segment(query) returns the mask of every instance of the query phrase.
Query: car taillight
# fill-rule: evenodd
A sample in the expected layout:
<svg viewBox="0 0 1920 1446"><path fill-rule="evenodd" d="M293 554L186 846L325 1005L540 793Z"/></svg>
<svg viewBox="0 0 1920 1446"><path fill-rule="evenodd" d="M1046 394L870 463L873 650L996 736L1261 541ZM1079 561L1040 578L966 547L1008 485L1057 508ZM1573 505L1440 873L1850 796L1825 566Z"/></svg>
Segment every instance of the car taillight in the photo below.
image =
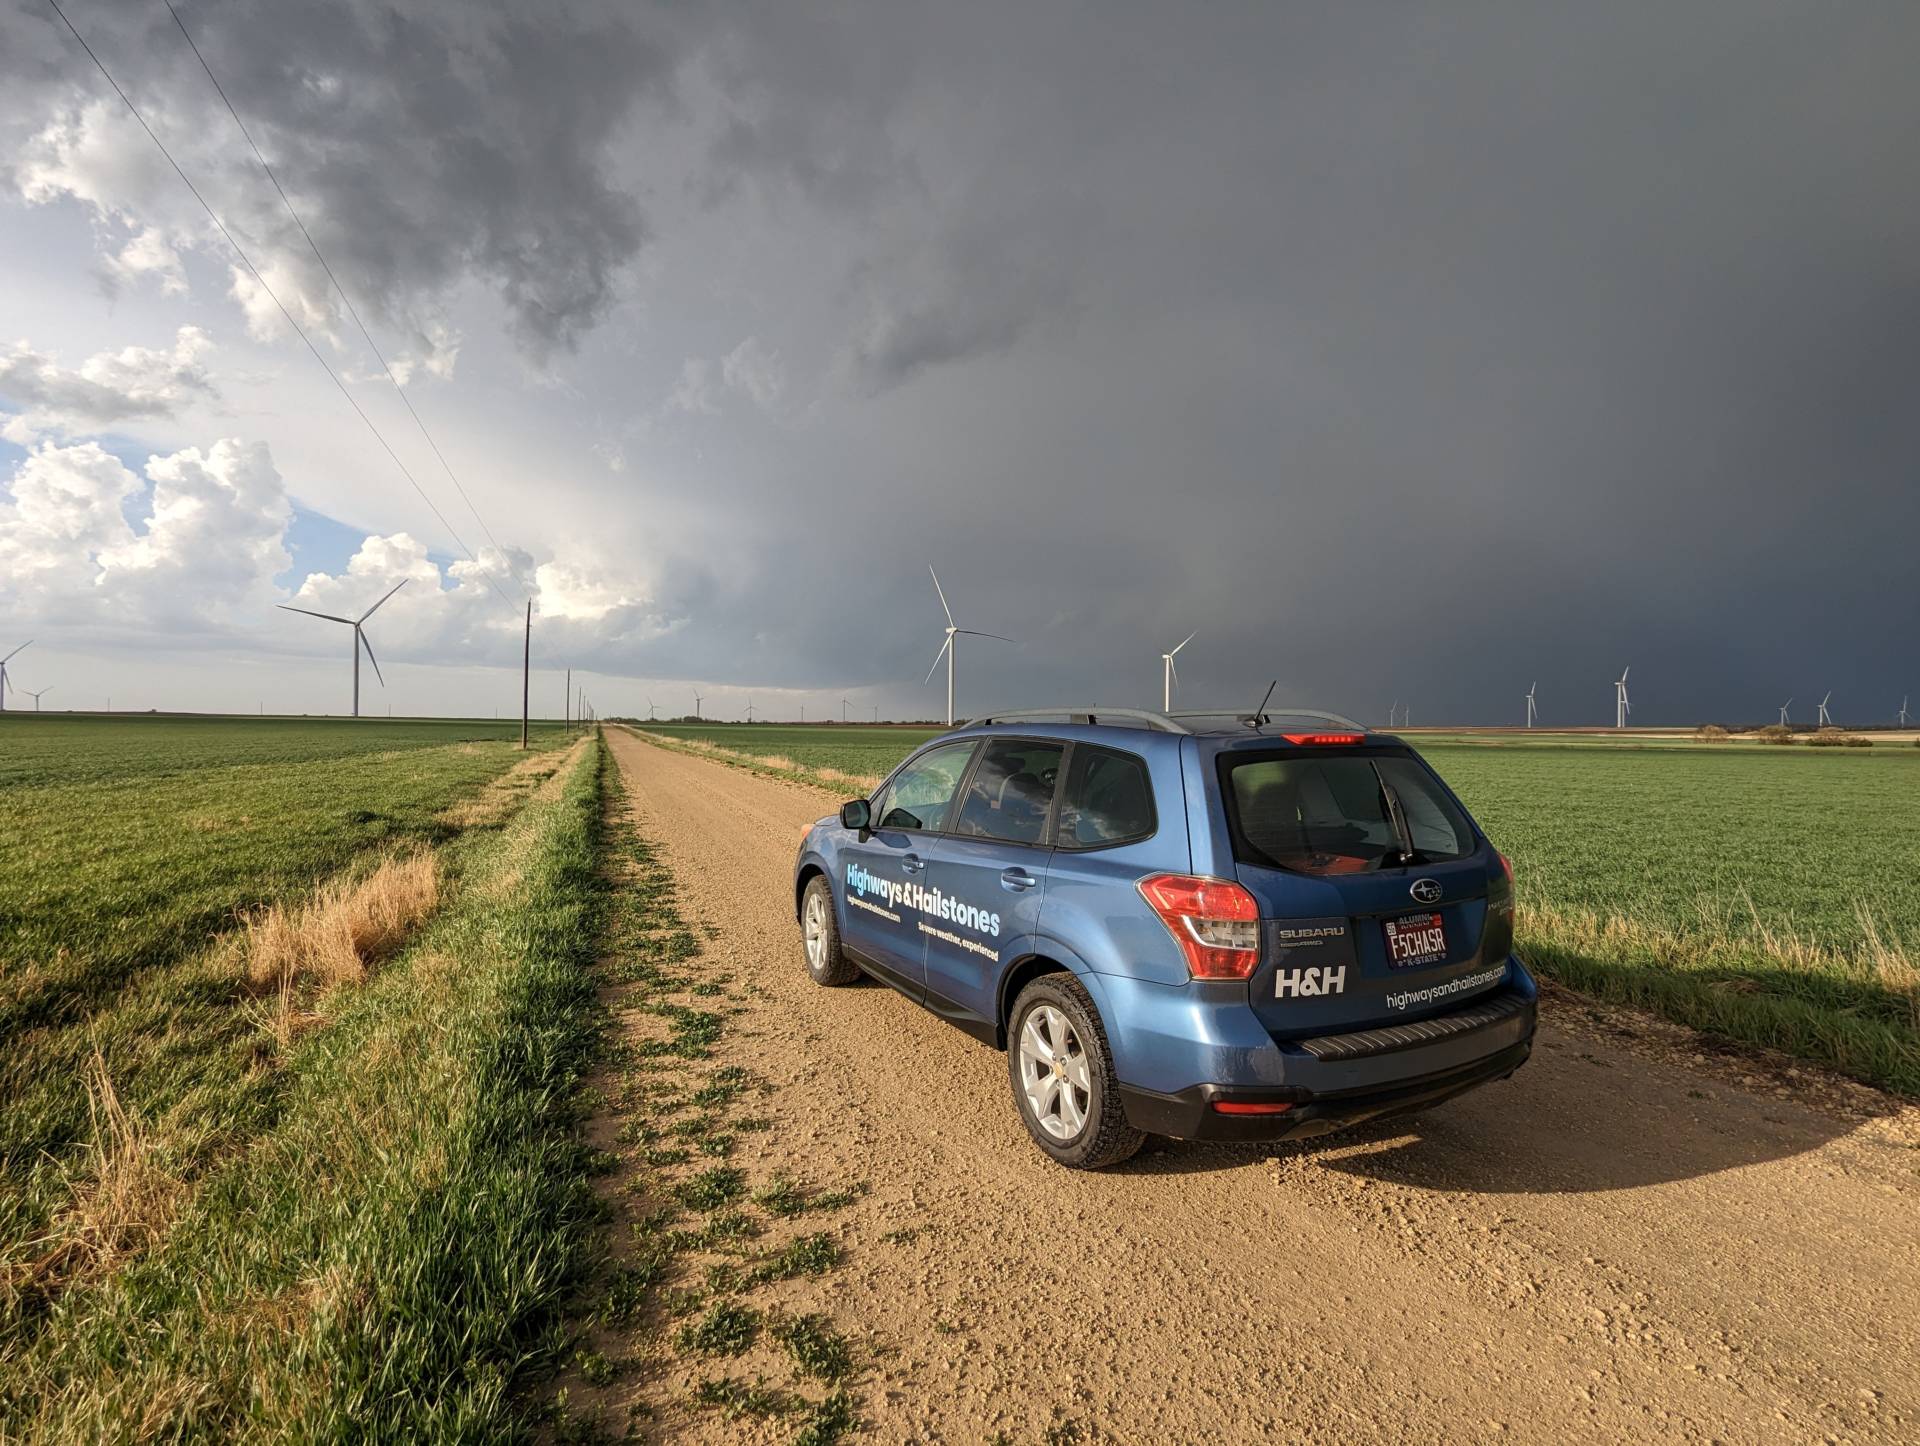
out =
<svg viewBox="0 0 1920 1446"><path fill-rule="evenodd" d="M1141 880L1137 887L1181 947L1192 977L1206 979L1246 979L1255 971L1259 956L1259 917L1257 901L1244 887L1230 880L1164 873Z"/></svg>
<svg viewBox="0 0 1920 1446"><path fill-rule="evenodd" d="M1511 864L1504 854L1495 853L1500 866L1502 877L1493 881L1489 894L1491 907L1498 911L1510 914L1514 907L1514 872Z"/></svg>
<svg viewBox="0 0 1920 1446"><path fill-rule="evenodd" d="M1216 1100L1211 1103L1211 1107L1215 1112L1226 1115L1270 1115L1288 1112L1293 1106L1291 1102L1255 1102Z"/></svg>
<svg viewBox="0 0 1920 1446"><path fill-rule="evenodd" d="M1364 735L1356 733L1289 733L1281 735L1286 741L1298 745L1347 745L1358 744L1364 741Z"/></svg>

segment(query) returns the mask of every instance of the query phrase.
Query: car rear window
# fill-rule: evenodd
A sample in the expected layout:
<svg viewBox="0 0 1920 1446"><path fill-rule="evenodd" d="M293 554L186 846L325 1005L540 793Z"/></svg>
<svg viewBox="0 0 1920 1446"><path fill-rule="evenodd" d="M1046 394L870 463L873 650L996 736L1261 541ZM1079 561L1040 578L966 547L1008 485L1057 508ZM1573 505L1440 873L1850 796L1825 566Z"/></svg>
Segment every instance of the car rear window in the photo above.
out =
<svg viewBox="0 0 1920 1446"><path fill-rule="evenodd" d="M1154 834L1156 823L1147 768L1143 760L1133 755L1081 743L1075 747L1060 811L1056 845L1062 848L1099 848L1146 838Z"/></svg>
<svg viewBox="0 0 1920 1446"><path fill-rule="evenodd" d="M1424 764L1404 755L1290 754L1282 755L1229 755L1221 759L1236 854L1242 862L1316 875L1352 874L1463 857L1475 847L1471 825ZM1405 833L1394 817L1390 801L1397 799Z"/></svg>

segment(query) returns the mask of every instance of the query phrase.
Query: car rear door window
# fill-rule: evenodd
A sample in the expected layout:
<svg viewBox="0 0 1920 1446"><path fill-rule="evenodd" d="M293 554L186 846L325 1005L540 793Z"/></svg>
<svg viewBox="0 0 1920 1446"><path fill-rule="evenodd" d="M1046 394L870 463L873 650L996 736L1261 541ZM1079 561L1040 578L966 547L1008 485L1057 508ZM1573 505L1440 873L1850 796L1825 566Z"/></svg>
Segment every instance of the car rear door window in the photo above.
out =
<svg viewBox="0 0 1920 1446"><path fill-rule="evenodd" d="M942 828L951 808L952 801L975 747L972 740L936 746L907 763L882 790L872 810L878 828L937 832Z"/></svg>
<svg viewBox="0 0 1920 1446"><path fill-rule="evenodd" d="M1134 755L1083 744L1075 746L1061 805L1055 845L1061 848L1082 849L1105 847L1150 837L1155 831L1156 820L1146 762Z"/></svg>
<svg viewBox="0 0 1920 1446"><path fill-rule="evenodd" d="M1037 846L1043 842L1065 745L1057 742L996 738L987 743L970 778L951 832L961 836Z"/></svg>

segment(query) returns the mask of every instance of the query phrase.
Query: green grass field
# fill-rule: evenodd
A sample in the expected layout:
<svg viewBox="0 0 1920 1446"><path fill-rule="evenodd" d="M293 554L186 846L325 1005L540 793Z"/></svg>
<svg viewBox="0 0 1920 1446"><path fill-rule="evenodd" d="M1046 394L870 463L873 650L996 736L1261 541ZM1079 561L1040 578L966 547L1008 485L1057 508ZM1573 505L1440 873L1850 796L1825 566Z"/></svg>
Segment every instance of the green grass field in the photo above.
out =
<svg viewBox="0 0 1920 1446"><path fill-rule="evenodd" d="M523 1330L525 1311L550 1302L568 1268L550 1213L571 1179L503 1181L565 1136L522 1128L563 1105L545 1071L571 1069L560 1040L580 1027L581 955L590 948L599 753L579 754L560 797L536 792L564 758L560 729L541 729L529 756L496 724L5 717L0 726L0 1082L0 1438L101 1439L151 1409L174 1428L224 1435L250 1413L287 1431L353 1408L350 1395L432 1390L455 1423L498 1419L514 1357L499 1338ZM430 857L439 897L362 986L296 1000L300 1029L244 976L249 919L268 906L306 907L321 884L366 881L384 859ZM461 1274L454 1246L495 1257L471 1262L480 1289L445 1321L387 1319L396 1336L372 1339L362 1297L415 1293L403 1315ZM275 1293L307 1288L333 1269L360 1294L300 1320L276 1314ZM448 1387L482 1337L501 1347L490 1374ZM460 963L421 978L422 950ZM231 1303L231 1316L203 1314L216 1297Z"/></svg>
<svg viewBox="0 0 1920 1446"><path fill-rule="evenodd" d="M1654 1009L1681 1022L1838 1065L1860 1077L1920 1095L1920 1002L1914 964L1920 957L1920 749L1888 745L1856 750L1696 744L1679 737L1614 739L1605 735L1417 734L1410 737L1515 863L1522 906L1521 948L1544 972L1592 993ZM784 770L879 776L933 729L709 725L649 729L682 742L770 758ZM829 778L828 786L858 792L857 784Z"/></svg>

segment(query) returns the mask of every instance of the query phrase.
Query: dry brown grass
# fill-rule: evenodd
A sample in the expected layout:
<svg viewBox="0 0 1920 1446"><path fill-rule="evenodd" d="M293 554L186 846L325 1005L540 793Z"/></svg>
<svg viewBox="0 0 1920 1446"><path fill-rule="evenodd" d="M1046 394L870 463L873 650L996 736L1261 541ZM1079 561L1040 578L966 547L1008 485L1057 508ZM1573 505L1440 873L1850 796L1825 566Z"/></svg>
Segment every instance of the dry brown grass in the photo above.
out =
<svg viewBox="0 0 1920 1446"><path fill-rule="evenodd" d="M92 1136L82 1160L69 1181L73 1202L53 1222L46 1236L30 1243L25 1254L0 1276L0 1289L11 1304L23 1295L47 1295L84 1276L108 1273L128 1257L149 1249L162 1238L184 1193L184 1184L164 1165L156 1134L123 1105L100 1051L96 1047L86 1073Z"/></svg>
<svg viewBox="0 0 1920 1446"><path fill-rule="evenodd" d="M248 917L239 940L244 978L254 993L274 995L268 1025L282 1047L318 1018L309 1005L338 987L363 982L372 967L398 951L412 931L439 903L439 874L433 854L418 852L387 857L363 878L328 882L303 904L271 906Z"/></svg>
<svg viewBox="0 0 1920 1446"><path fill-rule="evenodd" d="M491 781L476 794L451 804L437 816L440 821L462 829L503 823L526 799L532 790L551 779L572 754L554 752L531 755Z"/></svg>

